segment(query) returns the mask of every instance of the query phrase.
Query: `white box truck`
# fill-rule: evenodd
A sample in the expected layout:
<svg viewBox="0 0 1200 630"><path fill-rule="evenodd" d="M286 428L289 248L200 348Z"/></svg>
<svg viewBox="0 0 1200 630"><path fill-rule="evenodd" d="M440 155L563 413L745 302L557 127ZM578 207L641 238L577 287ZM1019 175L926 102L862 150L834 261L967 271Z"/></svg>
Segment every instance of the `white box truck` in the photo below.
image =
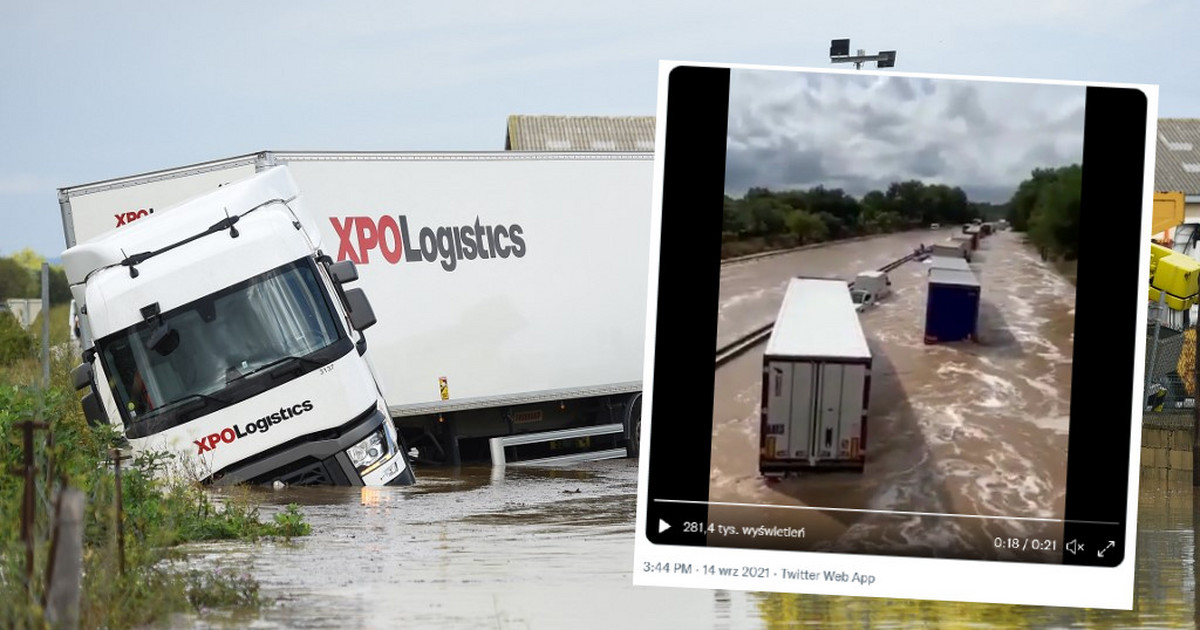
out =
<svg viewBox="0 0 1200 630"><path fill-rule="evenodd" d="M851 292L851 297L858 312L862 312L877 305L879 301L891 294L891 282L887 272L874 270L862 272L855 278Z"/></svg>
<svg viewBox="0 0 1200 630"><path fill-rule="evenodd" d="M763 370L760 472L766 476L776 476L798 471L820 469L864 469L867 440L867 423L872 357L846 281L815 278L795 278L790 281L763 358Z"/></svg>
<svg viewBox="0 0 1200 630"><path fill-rule="evenodd" d="M372 299L378 321L371 330L368 356L403 450L413 452L415 461L454 465L468 461L551 461L636 455L640 429L640 402L653 163L652 154L493 152L463 153L337 153L263 152L218 161L60 189L60 204L68 246L120 232L192 208L170 205L284 166L318 227L322 245L315 258L354 265L357 284ZM83 347L94 347L85 326ZM238 266L238 258L228 257L224 264Z"/></svg>

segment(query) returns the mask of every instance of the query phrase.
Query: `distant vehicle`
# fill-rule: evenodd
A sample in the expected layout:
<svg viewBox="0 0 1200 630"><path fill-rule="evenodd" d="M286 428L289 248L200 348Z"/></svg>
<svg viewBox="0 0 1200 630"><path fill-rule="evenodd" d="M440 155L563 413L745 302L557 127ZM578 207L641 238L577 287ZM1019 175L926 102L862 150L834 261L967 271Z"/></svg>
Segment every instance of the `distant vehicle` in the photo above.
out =
<svg viewBox="0 0 1200 630"><path fill-rule="evenodd" d="M859 274L854 283L851 298L855 305L856 311L860 313L875 305L883 298L887 297L891 292L891 283L886 273L878 271L867 271Z"/></svg>
<svg viewBox="0 0 1200 630"><path fill-rule="evenodd" d="M930 228L930 229L935 230L940 229L940 227L941 227L939 223L931 223Z"/></svg>
<svg viewBox="0 0 1200 630"><path fill-rule="evenodd" d="M847 468L861 471L865 465L867 416L872 357L845 281L797 278L790 282L764 355L759 470L764 476L779 476L795 471L828 468Z"/></svg>

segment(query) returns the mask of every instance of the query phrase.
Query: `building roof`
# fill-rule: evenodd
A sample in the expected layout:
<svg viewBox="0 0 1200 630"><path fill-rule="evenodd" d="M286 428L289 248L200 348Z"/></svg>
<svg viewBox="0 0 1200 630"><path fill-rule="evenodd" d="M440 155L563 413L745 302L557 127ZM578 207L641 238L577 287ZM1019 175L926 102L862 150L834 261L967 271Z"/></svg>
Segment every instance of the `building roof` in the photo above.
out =
<svg viewBox="0 0 1200 630"><path fill-rule="evenodd" d="M519 151L578 151L653 152L655 143L655 118L651 116L567 116L545 115L509 115L504 150Z"/></svg>
<svg viewBox="0 0 1200 630"><path fill-rule="evenodd" d="M1200 195L1200 118L1159 118L1158 123L1158 134L1156 154L1155 190L1166 192L1182 192L1189 197Z"/></svg>

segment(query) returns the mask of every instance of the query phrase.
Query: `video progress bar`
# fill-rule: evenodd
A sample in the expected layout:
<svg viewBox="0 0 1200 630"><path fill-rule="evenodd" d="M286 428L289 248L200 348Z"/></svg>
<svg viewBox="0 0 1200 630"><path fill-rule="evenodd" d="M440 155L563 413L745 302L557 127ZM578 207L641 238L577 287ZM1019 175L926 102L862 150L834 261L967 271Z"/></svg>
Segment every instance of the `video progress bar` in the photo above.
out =
<svg viewBox="0 0 1200 630"><path fill-rule="evenodd" d="M657 503L666 503L742 507L844 512L910 516L936 516L958 518L997 520L1009 520L1098 525L1119 526L1119 522L1072 520L1038 517L998 516L892 510L842 508L745 503L666 499L653 499Z"/></svg>

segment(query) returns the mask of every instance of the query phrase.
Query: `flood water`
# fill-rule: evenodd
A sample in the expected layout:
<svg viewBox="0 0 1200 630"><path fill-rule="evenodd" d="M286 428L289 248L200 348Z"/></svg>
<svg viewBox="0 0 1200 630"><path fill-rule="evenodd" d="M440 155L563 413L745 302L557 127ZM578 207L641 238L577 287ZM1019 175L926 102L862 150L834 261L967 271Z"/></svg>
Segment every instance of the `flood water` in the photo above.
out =
<svg viewBox="0 0 1200 630"><path fill-rule="evenodd" d="M770 483L758 475L762 345L720 368L716 374L710 501L831 508L827 511L722 507L709 514L714 522L730 525L788 525L808 528L806 538L786 541L791 547L857 553L883 552L922 556L1059 562L1064 550L1014 552L997 550L992 542L997 535L1060 539L1065 500L1067 428L1074 315L1074 289L1014 233L1002 232L984 240L972 266L982 286L979 343L926 345L923 340L928 265L912 261L891 272L893 294L860 317L873 354L866 465L864 472L809 474ZM868 243L856 243L886 263L910 251L900 244L890 252ZM822 263L837 276L836 264L852 257ZM842 269L841 275L852 276L861 264ZM819 258L825 250L800 252ZM980 519L976 515L1021 518ZM929 514L972 515L954 518Z"/></svg>
<svg viewBox="0 0 1200 630"><path fill-rule="evenodd" d="M792 252L724 264L721 268L717 344L718 348L758 327L774 321L788 281L798 275L851 279L860 272L877 269L916 249L920 245L945 240L955 230L943 229L938 231L922 230L885 235L849 242L840 242Z"/></svg>
<svg viewBox="0 0 1200 630"><path fill-rule="evenodd" d="M252 618L208 614L175 618L173 628L456 628L592 628L618 630L677 628L719 629L968 627L973 628L1195 628L1195 524L1200 522L1200 498L1189 487L1142 484L1136 564L1135 611L1113 611L631 586L636 467L631 460L588 463L572 470L542 471L509 469L503 480L495 480L488 469L422 470L418 487L381 489L313 488L255 491L265 514L297 501L313 528L312 535L287 543L223 543L194 545L194 561L235 568L259 580L266 607Z"/></svg>

